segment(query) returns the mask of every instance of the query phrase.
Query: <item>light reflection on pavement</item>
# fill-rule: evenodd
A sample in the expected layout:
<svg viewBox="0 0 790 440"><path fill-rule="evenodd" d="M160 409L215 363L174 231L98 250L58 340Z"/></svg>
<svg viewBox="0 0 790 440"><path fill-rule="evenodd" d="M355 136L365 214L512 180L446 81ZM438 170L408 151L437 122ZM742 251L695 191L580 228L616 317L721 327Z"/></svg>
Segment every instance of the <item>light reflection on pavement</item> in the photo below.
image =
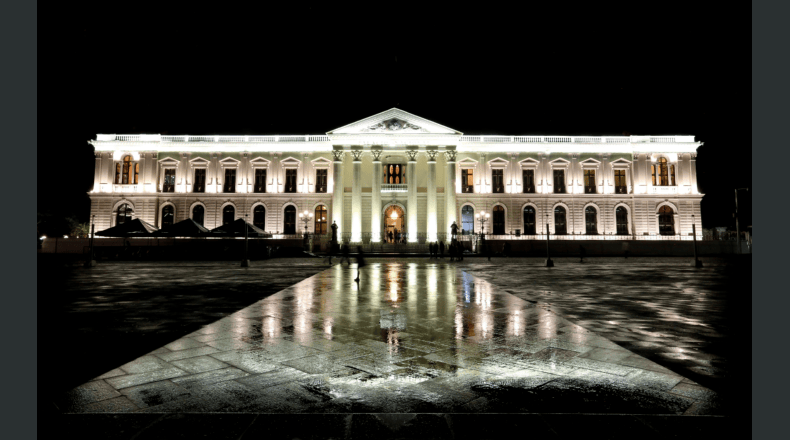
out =
<svg viewBox="0 0 790 440"><path fill-rule="evenodd" d="M335 266L84 384L69 393L67 412L263 412L267 413L424 412L556 412L659 414L698 414L707 412L715 393L545 309L496 288L491 284L449 265L430 262L371 263L362 270L361 283L354 283L356 266Z"/></svg>

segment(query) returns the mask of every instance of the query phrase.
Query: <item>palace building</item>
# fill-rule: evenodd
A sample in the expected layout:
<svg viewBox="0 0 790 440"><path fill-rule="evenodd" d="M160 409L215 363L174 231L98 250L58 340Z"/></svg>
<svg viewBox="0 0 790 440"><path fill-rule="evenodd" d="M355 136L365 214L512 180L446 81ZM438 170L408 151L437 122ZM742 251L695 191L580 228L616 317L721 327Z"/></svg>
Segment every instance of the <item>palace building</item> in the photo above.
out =
<svg viewBox="0 0 790 440"><path fill-rule="evenodd" d="M279 238L304 233L330 235L332 221L338 225L339 237L351 243L389 240L389 231L411 243L447 240L455 221L461 234L480 233L495 239L546 239L547 224L552 239L691 240L693 221L701 239L700 195L696 182L696 150L702 143L689 136L519 136L469 135L395 108L319 135L211 136L131 135L100 134L90 142L95 148L94 187L89 194L97 232L136 217L159 228L190 218L210 229L243 218ZM307 224L298 218L306 211L314 216Z"/></svg>

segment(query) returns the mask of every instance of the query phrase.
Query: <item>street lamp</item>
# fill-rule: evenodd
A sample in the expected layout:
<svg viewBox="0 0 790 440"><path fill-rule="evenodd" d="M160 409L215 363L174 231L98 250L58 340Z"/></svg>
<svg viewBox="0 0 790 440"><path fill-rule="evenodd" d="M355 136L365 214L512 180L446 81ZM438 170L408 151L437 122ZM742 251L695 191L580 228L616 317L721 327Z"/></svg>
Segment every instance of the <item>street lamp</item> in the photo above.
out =
<svg viewBox="0 0 790 440"><path fill-rule="evenodd" d="M549 215L547 212L546 216L547 220L546 219L547 240L547 252L546 267L554 267L554 263L553 262L550 258L549 249L550 233L549 224Z"/></svg>
<svg viewBox="0 0 790 440"><path fill-rule="evenodd" d="M733 215L735 217L736 227L737 251L739 255L741 252L740 237L739 223L738 210L738 190L744 190L749 191L749 188L735 188L735 211Z"/></svg>
<svg viewBox="0 0 790 440"><path fill-rule="evenodd" d="M299 218L304 222L305 228L305 239L308 235L308 225L310 221L313 217L313 213L308 212L310 211L305 210L303 213L299 213Z"/></svg>
<svg viewBox="0 0 790 440"><path fill-rule="evenodd" d="M485 212L486 211L482 211L474 216L478 219L481 224L481 235L484 235L484 230L485 222L490 218L490 214Z"/></svg>
<svg viewBox="0 0 790 440"><path fill-rule="evenodd" d="M248 258L248 234L249 226L247 222L248 216L245 212L244 228L245 232L244 253L244 257L241 263L241 267L250 267L250 262Z"/></svg>

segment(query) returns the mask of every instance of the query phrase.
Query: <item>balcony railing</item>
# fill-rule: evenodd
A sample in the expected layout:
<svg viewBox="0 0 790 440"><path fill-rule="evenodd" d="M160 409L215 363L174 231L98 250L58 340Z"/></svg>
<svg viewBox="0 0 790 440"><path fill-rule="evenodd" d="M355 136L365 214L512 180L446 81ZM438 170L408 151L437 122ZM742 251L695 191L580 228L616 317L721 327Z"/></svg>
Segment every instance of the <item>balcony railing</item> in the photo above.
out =
<svg viewBox="0 0 790 440"><path fill-rule="evenodd" d="M495 136L484 135L480 136L460 136L460 142L481 143L565 143L598 144L657 143L667 143L694 142L694 136L630 136L608 137L572 136ZM97 136L97 141L159 142L184 142L188 143L205 142L239 143L248 142L261 143L310 142L329 142L330 138L326 135L279 135L257 136L202 136L180 135L129 135L101 134Z"/></svg>
<svg viewBox="0 0 790 440"><path fill-rule="evenodd" d="M381 192L408 192L408 185L406 184L382 184L381 187Z"/></svg>
<svg viewBox="0 0 790 440"><path fill-rule="evenodd" d="M595 240L618 241L628 240L645 241L692 241L694 236L688 235L683 236L679 235L639 235L635 236L631 235L590 235L578 234L560 235L550 234L550 240ZM495 235L485 234L485 240L546 240L546 234L532 235ZM479 233L475 235L457 235L458 241L474 241L479 239ZM701 241L704 235L697 233L697 239Z"/></svg>

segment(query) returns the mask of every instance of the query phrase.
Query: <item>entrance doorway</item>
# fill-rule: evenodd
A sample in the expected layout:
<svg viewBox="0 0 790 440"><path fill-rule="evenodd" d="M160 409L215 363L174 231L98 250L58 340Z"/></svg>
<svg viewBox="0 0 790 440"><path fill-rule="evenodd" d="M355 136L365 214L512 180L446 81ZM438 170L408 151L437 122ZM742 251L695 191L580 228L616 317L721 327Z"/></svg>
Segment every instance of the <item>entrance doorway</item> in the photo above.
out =
<svg viewBox="0 0 790 440"><path fill-rule="evenodd" d="M386 242L391 243L405 242L405 214L403 209L396 205L391 205L384 211L384 237Z"/></svg>

